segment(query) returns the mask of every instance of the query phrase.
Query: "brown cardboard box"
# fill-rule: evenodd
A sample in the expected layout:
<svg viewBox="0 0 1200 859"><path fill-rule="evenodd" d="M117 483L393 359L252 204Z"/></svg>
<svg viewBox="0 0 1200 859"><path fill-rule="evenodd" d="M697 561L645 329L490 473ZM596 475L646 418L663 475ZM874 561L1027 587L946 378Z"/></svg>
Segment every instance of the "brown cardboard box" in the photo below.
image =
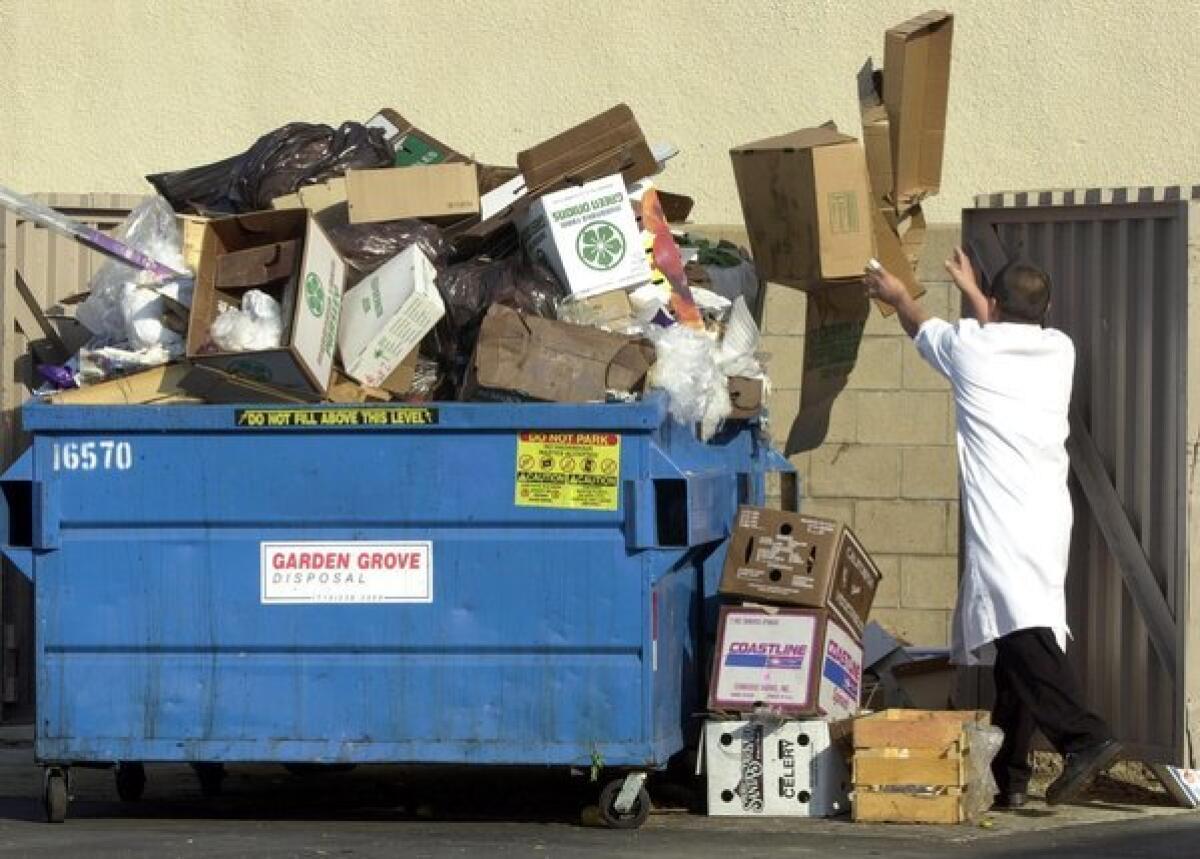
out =
<svg viewBox="0 0 1200 859"><path fill-rule="evenodd" d="M763 407L763 400L764 388L762 379L742 377L728 377L728 388L733 408L729 418L742 420L751 419L760 415Z"/></svg>
<svg viewBox="0 0 1200 859"><path fill-rule="evenodd" d="M205 225L187 335L187 358L196 364L203 364L277 388L290 389L303 395L323 395L332 375L346 266L327 236L306 210L292 210L258 212L213 220ZM266 291L281 304L284 327L283 345L275 349L245 352L217 352L210 339L210 327L225 306L239 306L244 290L220 290L215 283L219 259L226 254L295 239L301 247L297 275Z"/></svg>
<svg viewBox="0 0 1200 859"><path fill-rule="evenodd" d="M739 510L735 531L731 538L720 586L721 594L766 602L829 609L843 621L854 636L860 640L881 574L850 529L836 521L808 515L760 508L744 507Z"/></svg>
<svg viewBox="0 0 1200 859"><path fill-rule="evenodd" d="M49 397L50 402L59 405L119 405L186 403L202 402L197 397L187 395L179 384L190 369L185 365L175 364L161 366L80 388L61 391Z"/></svg>
<svg viewBox="0 0 1200 859"><path fill-rule="evenodd" d="M483 321L473 362L474 379L481 388L514 392L539 400L562 402L604 401L607 391L636 392L641 390L647 373L654 360L654 349L647 341L613 334L596 329L525 315L502 305L492 305Z"/></svg>
<svg viewBox="0 0 1200 859"><path fill-rule="evenodd" d="M285 390L262 384L251 379L225 372L217 368L196 364L187 368L178 385L191 396L211 404L293 404L317 402L319 398L315 395L294 390Z"/></svg>
<svg viewBox="0 0 1200 859"><path fill-rule="evenodd" d="M349 170L346 175L346 183L350 223L357 224L413 218L458 220L479 213L479 191L477 167L473 164L441 164L440 165L358 170Z"/></svg>
<svg viewBox="0 0 1200 859"><path fill-rule="evenodd" d="M741 203L756 266L762 279L808 291L818 289L832 281L861 279L867 261L875 255L871 215L873 206L863 149L857 140L829 127L806 129L732 149L731 155Z"/></svg>
<svg viewBox="0 0 1200 859"><path fill-rule="evenodd" d="M294 193L276 198L272 201L272 209L307 208L326 231L349 223L346 181L344 177L336 177L325 182L304 186Z"/></svg>
<svg viewBox="0 0 1200 859"><path fill-rule="evenodd" d="M946 123L953 26L953 15L943 11L931 11L887 30L885 40L883 93L890 127L893 177L893 199L901 209L939 191L940 184Z"/></svg>
<svg viewBox="0 0 1200 859"><path fill-rule="evenodd" d="M518 154L518 167L525 180L530 193L556 188L565 182L580 183L621 172L627 184L657 173L658 164L631 109L625 104L618 105L562 133Z"/></svg>
<svg viewBox="0 0 1200 859"><path fill-rule="evenodd" d="M384 108L365 123L368 127L382 129L385 141L394 152L394 166L398 167L467 162L468 158L414 125L392 108Z"/></svg>

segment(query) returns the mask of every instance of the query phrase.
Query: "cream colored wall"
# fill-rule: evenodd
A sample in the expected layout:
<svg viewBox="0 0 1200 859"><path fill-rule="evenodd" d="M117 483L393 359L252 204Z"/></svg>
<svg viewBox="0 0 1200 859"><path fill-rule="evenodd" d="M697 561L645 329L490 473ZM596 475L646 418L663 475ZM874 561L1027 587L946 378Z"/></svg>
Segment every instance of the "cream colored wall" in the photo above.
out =
<svg viewBox="0 0 1200 859"><path fill-rule="evenodd" d="M935 5L937 0L606 0L596 3L555 0L441 0L437 2L212 0L0 0L0 182L27 191L140 191L142 174L214 160L245 148L258 134L289 121L364 118L389 104L451 144L492 162L511 163L517 150L623 99L632 105L651 138L672 141L682 149L665 184L698 198L697 220L727 222L739 216L727 151L730 146L833 118L846 129L858 129L854 75L867 54L882 62L883 29ZM1200 30L1200 3L1181 0L962 0L944 4L958 15L943 193L929 208L932 221L955 221L977 191L1071 185L1161 184L1200 181L1200 113L1191 108L1192 91L1200 80L1200 55L1188 41Z"/></svg>
<svg viewBox="0 0 1200 859"><path fill-rule="evenodd" d="M258 135L286 122L360 119L391 105L447 143L493 163L513 163L516 151L622 100L633 106L649 136L681 147L662 184L697 197L696 221L725 224L741 219L727 154L730 146L834 118L844 129L858 129L854 77L867 54L882 62L883 29L933 5L935 0L820 0L566 3L561 0L466 2L305 2L0 0L0 182L27 191L144 191L143 174L216 160L245 149ZM969 0L947 4L957 15L943 192L927 206L933 228L921 269L934 311L953 316L954 300L939 262L956 238L959 213L976 192L1066 186L1200 183L1200 114L1190 108L1191 92L1200 81L1200 57L1187 40L1200 30L1200 2L1153 0ZM873 616L916 644L945 643L956 588L957 506L952 404L944 382L922 366L895 323L873 314L848 390L840 397L826 446L793 458L804 479L805 509L837 516L855 527L886 573ZM781 443L799 402L805 303L802 294L772 285L765 306L766 347L771 353L773 432Z"/></svg>

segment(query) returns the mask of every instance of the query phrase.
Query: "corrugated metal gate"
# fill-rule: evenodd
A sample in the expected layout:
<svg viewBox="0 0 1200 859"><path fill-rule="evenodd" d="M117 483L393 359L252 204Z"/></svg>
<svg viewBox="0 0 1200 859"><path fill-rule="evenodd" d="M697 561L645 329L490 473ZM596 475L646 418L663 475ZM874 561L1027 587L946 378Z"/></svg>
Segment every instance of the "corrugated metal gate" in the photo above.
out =
<svg viewBox="0 0 1200 859"><path fill-rule="evenodd" d="M1071 335L1077 350L1070 451L1075 518L1068 587L1069 620L1075 637L1069 652L1094 706L1106 716L1133 756L1151 762L1195 766L1200 735L1200 633L1191 621L1199 617L1191 550L1200 532L1192 512L1197 445L1200 441L1200 343L1190 343L1200 330L1200 187L1040 192L980 196L963 217L963 239L987 277L1013 256L1027 259L1049 271L1055 284L1049 323Z"/></svg>
<svg viewBox="0 0 1200 859"><path fill-rule="evenodd" d="M77 344L63 343L56 315L71 316L71 309L60 305L63 300L86 291L89 280L105 258L68 239L20 218L8 210L0 208L0 366L0 464L5 470L27 443L20 431L17 409L39 385L30 350L49 359ZM2 684L0 688L0 715L5 722L29 718L33 701L33 655L32 592L27 581L4 561L0 600L2 627ZM36 198L85 223L106 231L118 226L142 197L132 195L102 194L40 194Z"/></svg>

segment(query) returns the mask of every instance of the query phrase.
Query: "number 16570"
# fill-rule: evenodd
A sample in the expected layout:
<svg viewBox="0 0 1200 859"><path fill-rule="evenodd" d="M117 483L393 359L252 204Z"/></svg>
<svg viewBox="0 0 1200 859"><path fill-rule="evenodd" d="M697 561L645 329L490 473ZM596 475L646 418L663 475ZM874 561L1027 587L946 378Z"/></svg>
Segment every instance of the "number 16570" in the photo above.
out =
<svg viewBox="0 0 1200 859"><path fill-rule="evenodd" d="M53 443L53 471L98 470L130 470L133 465L133 451L130 443L111 440L100 440L96 441Z"/></svg>

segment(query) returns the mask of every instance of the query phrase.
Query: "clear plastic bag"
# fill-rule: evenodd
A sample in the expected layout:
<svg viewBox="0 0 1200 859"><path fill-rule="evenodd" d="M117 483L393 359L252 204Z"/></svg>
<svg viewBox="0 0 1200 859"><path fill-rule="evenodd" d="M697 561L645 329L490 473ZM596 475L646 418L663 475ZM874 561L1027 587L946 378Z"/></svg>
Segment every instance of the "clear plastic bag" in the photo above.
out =
<svg viewBox="0 0 1200 859"><path fill-rule="evenodd" d="M123 351L157 353L161 350L170 358L180 357L184 350L184 336L168 324L168 299L186 307L191 305L192 279L184 278L164 283L154 274L111 258L103 264L89 285L89 297L77 308L76 319L96 335L98 346L111 346ZM118 229L117 236L130 246L177 270L187 271L182 252L182 238L175 215L166 201L160 197L148 197L137 206Z"/></svg>
<svg viewBox="0 0 1200 859"><path fill-rule="evenodd" d="M1000 728L986 724L969 723L964 726L969 750L967 758L967 786L964 810L967 820L974 821L983 816L992 806L999 790L992 771L991 765L1003 742L1004 734Z"/></svg>
<svg viewBox="0 0 1200 859"><path fill-rule="evenodd" d="M283 325L281 307L275 299L261 290L249 290L243 295L240 309L230 308L223 311L212 324L209 337L218 350L228 352L260 351L279 347L282 341Z"/></svg>
<svg viewBox="0 0 1200 859"><path fill-rule="evenodd" d="M708 440L715 434L719 425L732 411L727 378L717 365L718 349L710 334L674 324L667 328L651 328L650 337L656 349L657 359L648 376L648 386L666 391L669 398L669 412L675 420L687 426L699 423L701 440Z"/></svg>

